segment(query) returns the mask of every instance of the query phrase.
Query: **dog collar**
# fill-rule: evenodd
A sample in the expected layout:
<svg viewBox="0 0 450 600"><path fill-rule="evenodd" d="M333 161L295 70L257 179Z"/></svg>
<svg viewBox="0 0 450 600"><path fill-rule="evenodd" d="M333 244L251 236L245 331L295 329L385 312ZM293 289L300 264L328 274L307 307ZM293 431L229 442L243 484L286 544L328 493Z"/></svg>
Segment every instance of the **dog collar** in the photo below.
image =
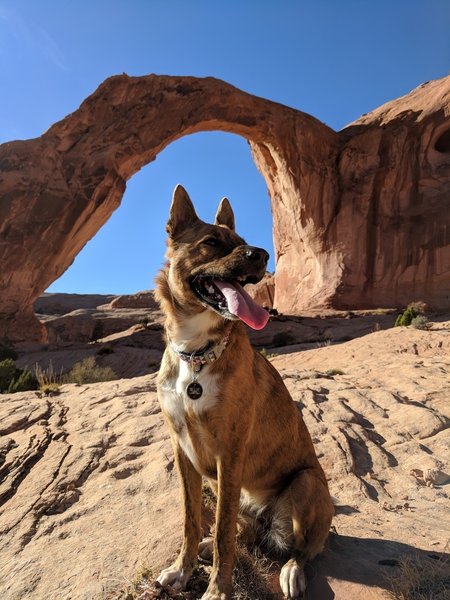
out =
<svg viewBox="0 0 450 600"><path fill-rule="evenodd" d="M181 351L170 341L170 346L173 352L183 361L190 363L191 367L197 371L200 371L204 364L211 364L218 360L228 345L232 329L232 325L231 323L224 337L216 345L209 342L207 346L195 352L190 353Z"/></svg>

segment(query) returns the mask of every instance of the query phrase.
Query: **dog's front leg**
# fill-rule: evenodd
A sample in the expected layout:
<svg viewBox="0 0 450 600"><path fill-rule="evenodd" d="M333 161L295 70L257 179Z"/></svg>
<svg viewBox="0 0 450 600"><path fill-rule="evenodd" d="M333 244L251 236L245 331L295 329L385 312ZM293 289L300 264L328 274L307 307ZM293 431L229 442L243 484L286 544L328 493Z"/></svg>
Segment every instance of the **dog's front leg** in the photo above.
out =
<svg viewBox="0 0 450 600"><path fill-rule="evenodd" d="M218 501L216 513L216 532L214 542L214 550L213 567L208 588L201 600L231 600L232 578L235 554L236 530L244 460L244 449L239 447L239 441L234 441L229 445L230 450L229 454L219 458L217 467L218 479Z"/></svg>
<svg viewBox="0 0 450 600"><path fill-rule="evenodd" d="M184 589L197 562L198 545L201 537L201 476L194 468L192 464L179 445L175 443L174 448L177 463L182 485L184 510L184 538L181 550L177 559L172 565L161 572L157 580L163 587L169 585L178 590Z"/></svg>

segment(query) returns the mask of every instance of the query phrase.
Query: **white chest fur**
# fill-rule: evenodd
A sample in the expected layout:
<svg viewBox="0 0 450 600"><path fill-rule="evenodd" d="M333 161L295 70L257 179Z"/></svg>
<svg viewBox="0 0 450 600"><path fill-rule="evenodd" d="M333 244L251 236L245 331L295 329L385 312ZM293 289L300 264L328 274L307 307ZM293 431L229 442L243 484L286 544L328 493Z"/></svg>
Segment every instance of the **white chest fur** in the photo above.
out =
<svg viewBox="0 0 450 600"><path fill-rule="evenodd" d="M193 379L193 371L187 362L180 360L179 365L178 375L161 383L159 390L159 399L163 411L171 420L179 431L178 436L178 441L196 469L200 472L196 453L186 425L186 413L193 413L198 415L214 406L218 399L218 386L217 375L211 374L211 365L204 365L201 371L195 374L198 382L203 387L203 392L200 398L193 400L187 395L186 388Z"/></svg>

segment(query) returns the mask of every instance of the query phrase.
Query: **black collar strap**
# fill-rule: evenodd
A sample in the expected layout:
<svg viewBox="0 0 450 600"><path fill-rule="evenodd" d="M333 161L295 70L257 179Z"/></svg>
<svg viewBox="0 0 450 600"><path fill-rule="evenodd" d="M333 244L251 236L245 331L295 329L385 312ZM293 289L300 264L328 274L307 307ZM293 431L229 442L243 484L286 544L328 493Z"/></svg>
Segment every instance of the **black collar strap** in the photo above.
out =
<svg viewBox="0 0 450 600"><path fill-rule="evenodd" d="M199 367L201 369L204 364L211 364L218 360L228 345L232 329L232 325L231 323L226 334L219 343L213 345L210 341L206 347L198 351L190 353L181 351L170 341L170 346L173 352L182 360L189 363L192 368Z"/></svg>

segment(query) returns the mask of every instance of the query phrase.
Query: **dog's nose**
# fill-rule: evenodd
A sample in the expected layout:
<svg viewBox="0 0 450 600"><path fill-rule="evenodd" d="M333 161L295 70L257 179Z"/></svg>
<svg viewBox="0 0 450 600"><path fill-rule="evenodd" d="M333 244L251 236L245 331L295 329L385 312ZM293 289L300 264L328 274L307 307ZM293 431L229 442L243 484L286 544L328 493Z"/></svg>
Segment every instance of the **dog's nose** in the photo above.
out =
<svg viewBox="0 0 450 600"><path fill-rule="evenodd" d="M256 262L260 262L267 265L269 258L269 254L264 249L255 247L247 246L245 253L246 257L251 260Z"/></svg>

